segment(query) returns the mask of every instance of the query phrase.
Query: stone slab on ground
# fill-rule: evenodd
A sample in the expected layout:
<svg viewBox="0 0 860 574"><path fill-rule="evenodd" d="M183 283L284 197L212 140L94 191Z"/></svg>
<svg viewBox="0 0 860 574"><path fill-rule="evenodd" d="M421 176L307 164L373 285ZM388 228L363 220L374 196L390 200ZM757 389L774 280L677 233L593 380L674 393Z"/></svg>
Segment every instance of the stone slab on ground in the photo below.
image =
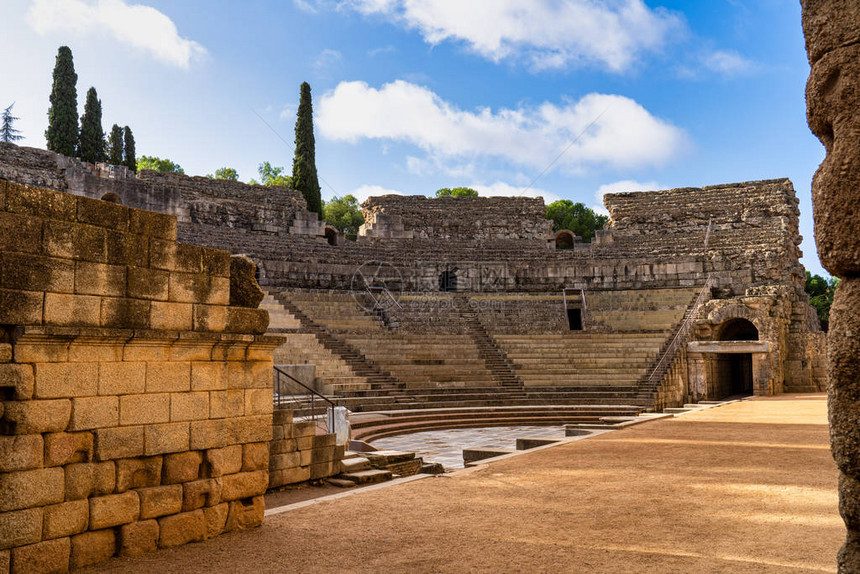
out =
<svg viewBox="0 0 860 574"><path fill-rule="evenodd" d="M392 479L392 473L386 470L373 469L343 474L342 473L341 478L352 481L357 484L369 484L386 481Z"/></svg>

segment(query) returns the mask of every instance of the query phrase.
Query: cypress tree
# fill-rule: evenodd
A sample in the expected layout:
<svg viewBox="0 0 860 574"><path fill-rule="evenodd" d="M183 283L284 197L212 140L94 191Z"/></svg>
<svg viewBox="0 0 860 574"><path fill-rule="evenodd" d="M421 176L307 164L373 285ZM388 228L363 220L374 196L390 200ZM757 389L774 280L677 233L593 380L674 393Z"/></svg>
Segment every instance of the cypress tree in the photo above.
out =
<svg viewBox="0 0 860 574"><path fill-rule="evenodd" d="M135 141L131 129L126 125L123 132L124 134L124 165L129 169L136 173L137 171L137 165L135 145Z"/></svg>
<svg viewBox="0 0 860 574"><path fill-rule="evenodd" d="M14 128L14 122L20 119L12 115L13 102L10 106L6 108L0 116L0 142L13 143L24 138L20 134L20 130Z"/></svg>
<svg viewBox="0 0 860 574"><path fill-rule="evenodd" d="M310 85L304 81L301 86L300 100L295 129L295 153L292 176L292 182L294 189L301 191L307 202L309 210L322 215L322 208L321 193L315 163L315 142L313 130L313 116Z"/></svg>
<svg viewBox="0 0 860 574"><path fill-rule="evenodd" d="M78 155L82 160L95 164L106 160L104 134L102 126L102 114L101 103L93 86L88 90L84 113L81 119L81 128Z"/></svg>
<svg viewBox="0 0 860 574"><path fill-rule="evenodd" d="M57 153L74 157L78 140L77 94L76 89L77 76L75 72L71 50L66 46L61 46L58 51L55 67L53 73L53 84L50 99L51 105L49 109L49 125L45 135L48 149Z"/></svg>
<svg viewBox="0 0 860 574"><path fill-rule="evenodd" d="M123 157L124 150L123 131L121 127L116 124L113 124L109 138L109 145L108 160L111 165L118 166L123 165Z"/></svg>

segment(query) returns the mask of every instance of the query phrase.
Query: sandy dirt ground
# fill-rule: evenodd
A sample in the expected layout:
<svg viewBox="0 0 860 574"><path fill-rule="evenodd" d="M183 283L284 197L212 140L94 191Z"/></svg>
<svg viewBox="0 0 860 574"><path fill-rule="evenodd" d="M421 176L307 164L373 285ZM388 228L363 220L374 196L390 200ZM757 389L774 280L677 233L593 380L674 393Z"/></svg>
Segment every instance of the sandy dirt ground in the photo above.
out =
<svg viewBox="0 0 860 574"><path fill-rule="evenodd" d="M427 479L326 502L268 517L261 528L132 559L113 559L95 572L327 572L775 572L835 572L835 556L845 534L837 509L837 471L829 452L825 395L787 395L774 398L758 398L672 419L658 421L502 461L454 475Z"/></svg>

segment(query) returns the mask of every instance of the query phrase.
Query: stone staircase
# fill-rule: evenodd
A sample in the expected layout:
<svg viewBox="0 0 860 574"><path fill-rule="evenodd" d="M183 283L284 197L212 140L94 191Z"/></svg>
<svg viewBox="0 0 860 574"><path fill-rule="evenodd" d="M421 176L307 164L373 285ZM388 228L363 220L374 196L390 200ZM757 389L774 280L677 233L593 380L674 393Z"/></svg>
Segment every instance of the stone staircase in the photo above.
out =
<svg viewBox="0 0 860 574"><path fill-rule="evenodd" d="M508 387L520 387L524 384L522 380L515 372L514 367L503 350L498 347L488 333L479 319L477 311L468 308L464 305L459 313L471 330L472 335L478 349L479 355L500 385Z"/></svg>

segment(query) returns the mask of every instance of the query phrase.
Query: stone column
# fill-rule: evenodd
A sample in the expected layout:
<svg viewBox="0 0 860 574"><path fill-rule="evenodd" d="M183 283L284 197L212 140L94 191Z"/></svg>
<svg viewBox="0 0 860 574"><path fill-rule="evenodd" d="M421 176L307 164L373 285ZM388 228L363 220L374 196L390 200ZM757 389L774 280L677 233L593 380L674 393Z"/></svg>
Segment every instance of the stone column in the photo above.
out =
<svg viewBox="0 0 860 574"><path fill-rule="evenodd" d="M860 423L860 300L860 152L860 4L855 0L802 0L804 30L811 71L807 87L808 120L810 127L826 148L827 156L814 177L812 189L818 251L823 265L829 272L843 279L833 304L828 341L828 386L832 452L840 472L839 488L840 500L839 508L847 528L847 539L839 553L839 572L860 572Z"/></svg>
<svg viewBox="0 0 860 574"><path fill-rule="evenodd" d="M706 370L704 355L701 353L687 351L688 373L688 387L687 392L693 402L707 399Z"/></svg>

